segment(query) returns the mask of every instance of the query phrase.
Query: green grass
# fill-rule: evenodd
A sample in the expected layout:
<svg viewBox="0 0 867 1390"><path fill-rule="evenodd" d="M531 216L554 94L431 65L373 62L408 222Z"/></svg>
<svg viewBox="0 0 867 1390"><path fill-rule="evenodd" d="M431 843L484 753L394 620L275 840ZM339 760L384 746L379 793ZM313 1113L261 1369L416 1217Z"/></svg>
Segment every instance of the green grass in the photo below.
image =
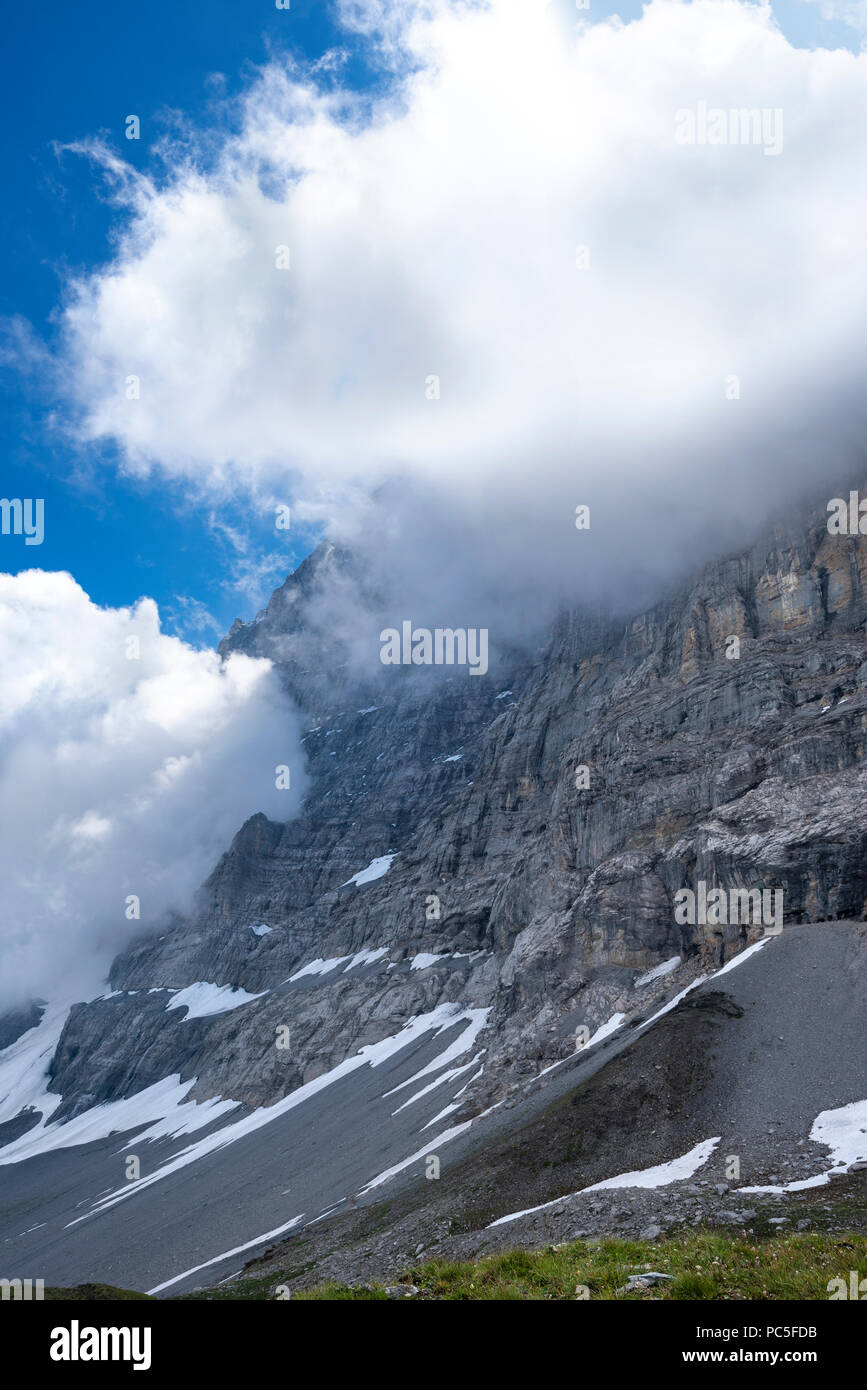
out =
<svg viewBox="0 0 867 1390"><path fill-rule="evenodd" d="M268 1300L272 1298L274 1288L280 1283L300 1277L315 1266L311 1263L282 1270L279 1275L272 1273L265 1275L257 1275L236 1280L230 1283L177 1296L177 1301L232 1301L245 1300L249 1301ZM356 1291L360 1297L360 1291Z"/></svg>
<svg viewBox="0 0 867 1390"><path fill-rule="evenodd" d="M621 1239L579 1241L536 1251L514 1250L467 1262L435 1261L411 1266L390 1282L415 1284L424 1300L574 1300L585 1286L591 1299L698 1300L828 1300L827 1282L854 1269L867 1278L867 1237L859 1233L831 1235L813 1232L761 1239L706 1229L682 1232L655 1243ZM298 1271L286 1271L246 1280L195 1296L201 1298L272 1299L276 1287ZM384 1286L352 1287L330 1283L292 1293L293 1300L337 1301L385 1299ZM671 1275L671 1281L632 1294L618 1294L630 1275L652 1270Z"/></svg>
<svg viewBox="0 0 867 1390"><path fill-rule="evenodd" d="M44 1290L44 1300L49 1301L85 1301L89 1302L104 1301L152 1300L149 1294L98 1283L92 1283L69 1287L47 1286Z"/></svg>

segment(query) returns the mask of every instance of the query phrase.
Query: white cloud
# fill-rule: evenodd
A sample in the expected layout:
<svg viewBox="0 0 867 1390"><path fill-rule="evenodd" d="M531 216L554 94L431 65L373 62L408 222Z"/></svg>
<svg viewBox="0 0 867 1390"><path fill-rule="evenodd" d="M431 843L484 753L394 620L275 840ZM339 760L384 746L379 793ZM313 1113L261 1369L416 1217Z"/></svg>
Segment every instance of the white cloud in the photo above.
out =
<svg viewBox="0 0 867 1390"><path fill-rule="evenodd" d="M236 655L223 664L214 652L198 651L161 632L156 604L143 598L131 609L99 609L68 574L31 571L16 576L0 575L0 791L4 812L0 865L5 927L0 939L0 1009L27 997L86 994L100 981L113 955L135 934L158 925L167 909L184 909L243 821L257 810L283 821L296 810L304 779L297 720L281 696L271 664ZM273 769L282 762L291 765L292 791L277 791ZM133 893L141 899L141 920L126 920L125 901ZM139 658L129 658L130 638L139 641Z"/></svg>
<svg viewBox="0 0 867 1390"><path fill-rule="evenodd" d="M84 440L114 438L129 469L166 474L214 497L291 500L294 522L324 521L334 538L370 553L401 609L426 625L484 625L491 600L491 643L522 628L521 605L539 614L555 594L649 601L658 582L744 540L806 487L843 486L867 426L861 376L867 341L867 278L863 273L867 54L792 48L767 7L728 0L653 0L639 21L588 24L580 11L539 0L491 0L490 5L344 0L343 13L392 69L381 97L349 95L315 72L270 64L246 95L234 135L205 131L200 158L191 132L180 151L164 150L169 175L160 187L108 159L126 218L111 264L71 288L65 311L64 377ZM770 157L760 145L678 144L677 112L704 107L782 112L782 150ZM591 504L593 529L576 541L574 507ZM360 648L375 660L378 646L352 617ZM140 399L125 399L127 376L140 377ZM290 269L275 267L279 246L289 246ZM589 268L577 268L575 248L587 247ZM441 397L428 400L427 379L436 375Z"/></svg>
<svg viewBox="0 0 867 1390"><path fill-rule="evenodd" d="M862 341L867 286L860 267L865 194L860 168L867 123L865 61L848 52L796 51L776 29L770 10L732 0L655 1L638 23L569 27L557 7L527 0L494 0L489 9L442 3L426 7L361 6L362 13L385 14L391 43L398 34L420 67L367 120L352 103L271 65L247 97L242 128L207 174L181 162L164 190L133 183L133 217L112 265L79 286L66 315L70 365L88 436L114 435L131 465L213 482L235 476L267 487L296 467L320 485L406 473L472 497L483 487L523 493L530 459L536 488L580 481L612 456L623 479L641 478L651 449L657 469L686 480L708 461L682 458L674 446L729 427L732 415L776 421L790 392L816 397L825 367L844 385L854 379L852 347ZM701 101L711 106L783 110L785 150L773 159L754 147L682 147L674 140L675 112ZM724 401L724 377L741 376L742 401ZM141 399L125 399L125 378L141 377ZM441 400L426 400L425 379L440 376ZM589 246L590 270L575 269L577 244ZM279 245L291 247L291 269L274 268Z"/></svg>

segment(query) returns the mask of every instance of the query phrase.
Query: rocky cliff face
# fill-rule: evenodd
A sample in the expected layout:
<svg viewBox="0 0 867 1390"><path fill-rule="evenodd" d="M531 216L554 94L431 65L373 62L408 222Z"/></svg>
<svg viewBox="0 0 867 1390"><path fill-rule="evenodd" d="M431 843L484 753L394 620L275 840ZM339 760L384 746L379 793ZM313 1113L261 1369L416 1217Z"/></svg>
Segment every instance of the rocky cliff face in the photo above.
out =
<svg viewBox="0 0 867 1390"><path fill-rule="evenodd" d="M295 701L311 715L305 746L311 787L301 818L281 826L258 814L244 825L203 889L195 915L119 957L111 975L116 997L75 1008L67 1023L53 1063L53 1087L65 1096L58 1119L96 1101L128 1094L175 1071L199 1077L195 1093L265 1105L446 1000L490 1011L457 1118L486 1106L575 1047L576 1028L594 1032L614 1014L639 1011L672 987L672 975L634 986L655 965L680 958L676 980L725 959L763 931L756 923L677 921L674 896L683 888L782 889L786 922L867 917L865 742L867 735L867 537L829 536L823 504L814 514L701 573L683 590L625 622L564 612L543 653L506 659L495 677L388 668L366 683L346 680L342 650L316 622L323 592L364 586L350 556L324 545L286 580L254 624L235 624L221 648L272 657ZM240 987L262 997L233 1012L191 1021L165 1009L167 994L199 980ZM291 1063L274 1054L275 1029L290 1026ZM350 960L286 984L304 965L340 957ZM351 881L373 861L385 873Z"/></svg>

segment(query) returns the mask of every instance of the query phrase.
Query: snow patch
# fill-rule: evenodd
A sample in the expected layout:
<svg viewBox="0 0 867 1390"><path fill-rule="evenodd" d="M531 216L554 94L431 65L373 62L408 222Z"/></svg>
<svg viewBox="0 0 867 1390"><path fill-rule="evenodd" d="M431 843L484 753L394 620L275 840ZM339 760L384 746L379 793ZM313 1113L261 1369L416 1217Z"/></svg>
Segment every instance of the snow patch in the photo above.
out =
<svg viewBox="0 0 867 1390"><path fill-rule="evenodd" d="M252 994L238 987L199 981L177 992L166 1006L166 1011L182 1007L187 1009L184 1022L196 1018L211 1016L230 1011L263 996L268 991Z"/></svg>
<svg viewBox="0 0 867 1390"><path fill-rule="evenodd" d="M463 1074L477 1063L484 1054L480 1051L470 1061L457 1068L450 1069L423 1088L400 1106L391 1115L395 1115L422 1098L433 1090L447 1082L452 1080ZM387 1095L394 1093L390 1091Z"/></svg>
<svg viewBox="0 0 867 1390"><path fill-rule="evenodd" d="M379 948L363 950L352 956L342 973L345 973L350 970L357 967L374 963L387 955L387 948Z"/></svg>
<svg viewBox="0 0 867 1390"><path fill-rule="evenodd" d="M336 969L342 964L351 960L350 955L326 959L317 958L289 977L284 983L290 983L300 978L313 975L323 975Z"/></svg>
<svg viewBox="0 0 867 1390"><path fill-rule="evenodd" d="M625 1173L532 1208L509 1214L489 1224L488 1229L517 1220L522 1217L550 1208L584 1193L604 1189L626 1187L656 1188L691 1177L708 1159L721 1139L717 1136L700 1143L686 1154L666 1163L646 1169Z"/></svg>
<svg viewBox="0 0 867 1390"><path fill-rule="evenodd" d="M359 886L378 879L387 873L397 853L390 853L383 856L373 859L367 867L354 875L341 886L348 886L352 884Z"/></svg>
<svg viewBox="0 0 867 1390"><path fill-rule="evenodd" d="M473 961L491 954L491 953L481 949L473 952L433 953L424 952L418 953L413 959L410 966L411 970L422 970L436 964L442 964L449 960L467 959Z"/></svg>
<svg viewBox="0 0 867 1390"><path fill-rule="evenodd" d="M449 954L419 953L413 959L410 966L411 970L420 970L428 968L435 964L441 963L449 959Z"/></svg>
<svg viewBox="0 0 867 1390"><path fill-rule="evenodd" d="M500 1101L472 1119L444 1131L426 1145L404 1160L379 1174L362 1188L358 1195L362 1196L374 1188L381 1185L414 1163L436 1152L438 1148L463 1134L475 1123L488 1115L505 1102Z"/></svg>
<svg viewBox="0 0 867 1390"><path fill-rule="evenodd" d="M585 1047L590 1047L596 1043L603 1040L617 1031L625 1020L626 1015L619 1013L615 1013L607 1022L600 1026L589 1039Z"/></svg>
<svg viewBox="0 0 867 1390"><path fill-rule="evenodd" d="M42 1124L61 1103L61 1095L48 1092L49 1079L48 1070L69 1011L68 1005L46 1007L39 1022L0 1053L0 1123L15 1117L24 1109L30 1108L43 1114Z"/></svg>
<svg viewBox="0 0 867 1390"><path fill-rule="evenodd" d="M763 937L735 956L716 972L711 978L718 978L728 973L742 964L749 958L765 947L773 937Z"/></svg>
<svg viewBox="0 0 867 1390"><path fill-rule="evenodd" d="M642 975L633 982L633 988L640 988L673 972L682 963L679 955L669 959Z"/></svg>
<svg viewBox="0 0 867 1390"><path fill-rule="evenodd" d="M810 1178L781 1185L740 1187L738 1192L747 1192L780 1194L828 1184L832 1174L846 1171L849 1165L858 1161L867 1161L867 1100L853 1102L837 1109L820 1112L814 1122L809 1135L811 1140L827 1145L831 1151L832 1164L830 1168Z"/></svg>
<svg viewBox="0 0 867 1390"><path fill-rule="evenodd" d="M423 1130L428 1128L444 1120L447 1116L460 1108L458 1102L452 1102L441 1110L434 1118L422 1127Z"/></svg>
<svg viewBox="0 0 867 1390"><path fill-rule="evenodd" d="M647 1169L631 1171L597 1183L581 1190L585 1192L625 1187L657 1188L692 1177L711 1155L720 1141L721 1135L701 1142L685 1154L668 1162Z"/></svg>
<svg viewBox="0 0 867 1390"><path fill-rule="evenodd" d="M46 1152L87 1144L148 1125L153 1127L136 1136L136 1142L190 1133L201 1128L238 1107L239 1102L214 1098L201 1102L184 1100L196 1083L196 1078L181 1082L180 1073L176 1073L127 1098L94 1106L64 1123L47 1124L43 1121L0 1151L0 1165L18 1162ZM56 1107L60 1100L60 1096L52 1098Z"/></svg>
<svg viewBox="0 0 867 1390"><path fill-rule="evenodd" d="M545 1068L533 1079L536 1080L569 1061L581 1053L585 1052L592 1046L610 1036L621 1027L627 1016L621 1013L616 1013L600 1026L583 1047L578 1048L567 1056L556 1061Z"/></svg>
<svg viewBox="0 0 867 1390"><path fill-rule="evenodd" d="M682 990L663 1006L640 1027L647 1028L667 1013L674 1009L688 994L713 976L706 976L702 975Z"/></svg>
<svg viewBox="0 0 867 1390"><path fill-rule="evenodd" d="M352 955L324 959L319 957L295 973L282 983L290 983L302 977L327 974L338 969L342 964L345 968L343 973L360 966L373 963L383 958L387 953L388 948L364 949Z"/></svg>
<svg viewBox="0 0 867 1390"><path fill-rule="evenodd" d="M459 1018L467 1020L468 1025L453 1043L441 1054L430 1063L405 1081L385 1094L386 1097L395 1094L461 1056L473 1046L480 1032L485 1028L490 1008L473 1009L468 1008L460 1011L457 1017L446 1017L437 1029L437 1033L441 1033L452 1026ZM458 1006L442 1005L438 1008L453 1008Z"/></svg>
<svg viewBox="0 0 867 1390"><path fill-rule="evenodd" d="M226 1251L215 1257L189 1269L178 1275L152 1288L148 1293L154 1295L205 1268L253 1248L265 1242L269 1242L298 1225L303 1218L303 1213L280 1226L255 1238L250 1241Z"/></svg>

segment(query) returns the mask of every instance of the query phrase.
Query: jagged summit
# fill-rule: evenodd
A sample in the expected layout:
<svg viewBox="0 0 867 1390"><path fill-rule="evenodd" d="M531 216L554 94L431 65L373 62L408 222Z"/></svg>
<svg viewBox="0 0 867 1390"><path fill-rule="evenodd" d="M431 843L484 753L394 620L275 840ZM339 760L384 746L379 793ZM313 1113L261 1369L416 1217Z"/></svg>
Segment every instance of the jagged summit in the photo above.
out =
<svg viewBox="0 0 867 1390"><path fill-rule="evenodd" d="M300 563L273 592L266 607L249 623L237 617L217 648L223 657L233 651L241 651L253 656L265 654L258 649L265 635L258 630L263 621L270 628L279 630L281 636L288 636L299 625L298 610L328 575L337 572L352 573L353 561L349 552L327 541L322 541Z"/></svg>

